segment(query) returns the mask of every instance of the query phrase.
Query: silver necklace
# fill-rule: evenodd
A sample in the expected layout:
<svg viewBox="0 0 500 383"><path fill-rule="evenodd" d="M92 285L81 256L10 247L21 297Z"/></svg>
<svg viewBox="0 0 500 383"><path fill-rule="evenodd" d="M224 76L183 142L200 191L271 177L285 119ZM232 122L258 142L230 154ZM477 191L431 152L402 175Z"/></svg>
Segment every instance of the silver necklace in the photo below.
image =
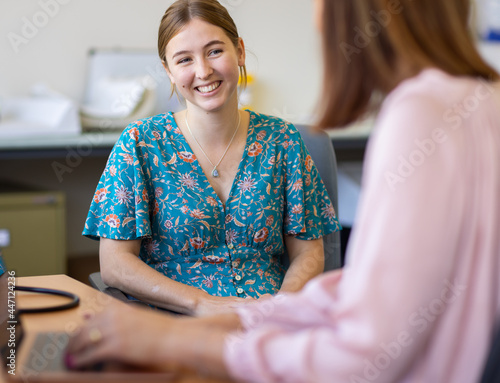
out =
<svg viewBox="0 0 500 383"><path fill-rule="evenodd" d="M213 169L211 173L212 177L216 178L219 177L219 173L217 169L217 168L220 164L228 151L240 126L241 118L239 111L238 112L238 123L236 128L232 136L230 141L223 154L216 165L214 165L203 149L201 145L196 138L192 132L189 126L188 121L187 110L186 112L185 123L190 134L193 138L197 144L203 154L209 162L213 167Z"/></svg>

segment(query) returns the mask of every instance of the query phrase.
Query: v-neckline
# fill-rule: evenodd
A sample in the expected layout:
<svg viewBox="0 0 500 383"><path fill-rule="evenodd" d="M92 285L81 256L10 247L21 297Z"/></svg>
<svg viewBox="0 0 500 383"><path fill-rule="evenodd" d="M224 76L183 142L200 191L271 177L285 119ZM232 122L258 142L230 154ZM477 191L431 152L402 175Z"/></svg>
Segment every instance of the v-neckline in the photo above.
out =
<svg viewBox="0 0 500 383"><path fill-rule="evenodd" d="M209 179L203 170L197 156L194 153L186 138L181 130L174 117L173 112L168 112L169 116L172 121L174 129L173 130L175 134L179 137L182 142L176 142L176 148L179 152L179 143L184 144L184 149L189 149L190 153L197 159L192 163L196 163L199 173L201 173L210 187L212 193L218 202L224 213L227 214L226 209L233 195L236 181L239 177L242 170L242 165L248 154L248 149L250 145L251 136L253 135L254 129L253 122L254 116L252 111L245 109L244 111L249 112L249 121L247 129L247 133L245 142L245 146L239 163L237 171L232 181L228 196L228 197L224 203L216 192Z"/></svg>

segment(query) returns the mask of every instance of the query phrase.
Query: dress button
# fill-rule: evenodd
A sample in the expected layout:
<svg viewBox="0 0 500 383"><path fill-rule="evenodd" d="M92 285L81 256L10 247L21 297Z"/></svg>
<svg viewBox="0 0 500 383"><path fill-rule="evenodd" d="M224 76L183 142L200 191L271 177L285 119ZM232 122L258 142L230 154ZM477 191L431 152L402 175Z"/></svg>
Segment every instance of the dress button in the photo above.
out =
<svg viewBox="0 0 500 383"><path fill-rule="evenodd" d="M243 278L239 275L236 275L235 278L238 282L239 281Z"/></svg>
<svg viewBox="0 0 500 383"><path fill-rule="evenodd" d="M232 264L232 266L236 268L238 266L238 262L237 261L233 261Z"/></svg>
<svg viewBox="0 0 500 383"><path fill-rule="evenodd" d="M245 291L241 288L238 288L237 291L238 294L241 294Z"/></svg>
<svg viewBox="0 0 500 383"><path fill-rule="evenodd" d="M231 242L228 246L229 249L233 249L234 247L234 246Z"/></svg>

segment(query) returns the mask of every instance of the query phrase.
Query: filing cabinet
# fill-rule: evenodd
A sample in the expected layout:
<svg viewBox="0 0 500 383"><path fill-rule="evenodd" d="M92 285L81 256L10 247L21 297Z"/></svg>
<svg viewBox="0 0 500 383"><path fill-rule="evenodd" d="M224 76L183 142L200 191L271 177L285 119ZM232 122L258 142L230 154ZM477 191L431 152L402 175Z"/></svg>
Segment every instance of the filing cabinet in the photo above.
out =
<svg viewBox="0 0 500 383"><path fill-rule="evenodd" d="M66 273L65 217L65 196L63 192L57 191L33 191L14 189L4 190L0 189L0 244L8 269L16 271L16 276L27 276Z"/></svg>

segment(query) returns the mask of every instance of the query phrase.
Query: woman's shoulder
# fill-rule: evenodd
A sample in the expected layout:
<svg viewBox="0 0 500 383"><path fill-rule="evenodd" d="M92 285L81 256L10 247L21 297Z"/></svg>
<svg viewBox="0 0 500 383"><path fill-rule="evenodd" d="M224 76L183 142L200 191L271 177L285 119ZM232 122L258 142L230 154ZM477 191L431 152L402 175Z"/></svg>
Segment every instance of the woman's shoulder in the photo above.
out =
<svg viewBox="0 0 500 383"><path fill-rule="evenodd" d="M140 132L145 132L152 129L165 129L169 125L175 125L175 120L171 111L167 113L162 113L157 115L134 121L128 124L124 131L124 132L128 132L132 130L136 130Z"/></svg>
<svg viewBox="0 0 500 383"><path fill-rule="evenodd" d="M385 105L391 105L404 104L410 102L414 107L418 108L427 107L432 110L441 109L454 109L458 105L463 104L467 98L479 95L491 93L491 85L485 81L477 78L466 76L455 76L436 68L429 68L422 71L417 75L404 81L395 88L388 96L384 102Z"/></svg>
<svg viewBox="0 0 500 383"><path fill-rule="evenodd" d="M119 142L128 142L133 141L137 143L143 142L156 141L161 138L165 138L165 136L171 134L176 131L177 127L172 112L168 112L142 119L137 120L132 122L127 125L120 135Z"/></svg>
<svg viewBox="0 0 500 383"><path fill-rule="evenodd" d="M279 117L248 110L250 114L250 120L252 125L255 129L260 131L265 130L278 135L297 135L298 131L292 123Z"/></svg>
<svg viewBox="0 0 500 383"><path fill-rule="evenodd" d="M386 98L377 117L376 131L383 131L394 138L403 139L403 136L412 137L416 134L430 134L430 132L443 117L447 110L452 110L454 105L464 94L464 83L462 79L450 75L438 69L432 68L421 71L418 75L405 80L399 84Z"/></svg>

